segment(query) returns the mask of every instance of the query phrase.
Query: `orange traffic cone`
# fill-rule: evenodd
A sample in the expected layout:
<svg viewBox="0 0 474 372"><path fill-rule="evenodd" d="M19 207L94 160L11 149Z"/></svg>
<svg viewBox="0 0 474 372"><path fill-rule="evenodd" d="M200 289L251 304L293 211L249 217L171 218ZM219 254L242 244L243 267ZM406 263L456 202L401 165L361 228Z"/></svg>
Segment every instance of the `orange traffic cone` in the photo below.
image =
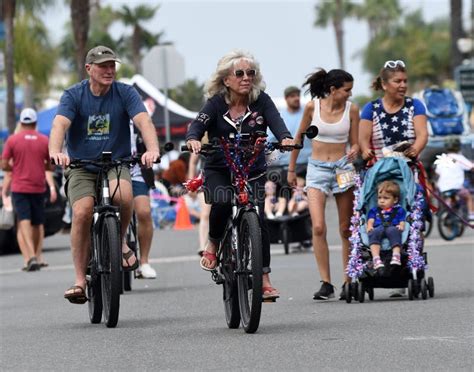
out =
<svg viewBox="0 0 474 372"><path fill-rule="evenodd" d="M177 208L176 219L175 218L174 230L186 230L193 229L193 225L192 225L188 209L186 205L186 203L183 197L178 198Z"/></svg>

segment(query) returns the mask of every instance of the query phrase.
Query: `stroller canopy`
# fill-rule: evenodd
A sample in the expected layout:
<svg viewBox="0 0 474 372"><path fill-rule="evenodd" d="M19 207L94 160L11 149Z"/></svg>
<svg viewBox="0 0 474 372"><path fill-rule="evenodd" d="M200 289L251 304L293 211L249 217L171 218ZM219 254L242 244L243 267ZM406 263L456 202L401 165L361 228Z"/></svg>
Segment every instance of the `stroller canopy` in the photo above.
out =
<svg viewBox="0 0 474 372"><path fill-rule="evenodd" d="M397 182L400 187L400 198L399 203L404 208L413 204L416 192L416 187L414 177L412 172L408 165L406 160L402 158L392 157L388 157L380 160L370 169L368 171L365 177L360 194L359 202L357 208L359 210L365 208L367 212L372 207L377 205L377 186L381 181L390 180Z"/></svg>

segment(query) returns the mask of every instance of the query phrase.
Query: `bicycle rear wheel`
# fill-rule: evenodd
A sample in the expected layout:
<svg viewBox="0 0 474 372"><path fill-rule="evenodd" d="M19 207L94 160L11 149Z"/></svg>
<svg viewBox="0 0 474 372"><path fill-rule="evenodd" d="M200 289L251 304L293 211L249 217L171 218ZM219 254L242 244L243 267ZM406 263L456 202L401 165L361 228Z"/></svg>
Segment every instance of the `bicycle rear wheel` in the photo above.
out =
<svg viewBox="0 0 474 372"><path fill-rule="evenodd" d="M103 310L104 321L107 327L111 328L117 325L119 314L120 296L122 285L121 254L122 250L119 231L118 221L115 216L109 215L104 218L101 231L101 244L100 249L102 270L101 277Z"/></svg>
<svg viewBox="0 0 474 372"><path fill-rule="evenodd" d="M223 299L225 311L226 322L229 328L238 328L240 323L240 316L238 292L236 275L235 274L235 260L233 259L230 238L227 238L222 244L222 255L220 267L221 272L224 278L223 289Z"/></svg>
<svg viewBox="0 0 474 372"><path fill-rule="evenodd" d="M261 314L262 298L262 241L260 225L258 217L254 211L244 213L240 224L238 258L238 282L239 305L242 325L246 333L254 333L258 328Z"/></svg>
<svg viewBox="0 0 474 372"><path fill-rule="evenodd" d="M452 240L459 236L460 233L464 226L462 222L458 217L451 213L449 210L444 209L439 213L438 220L438 224L437 222L439 232L442 238L448 241Z"/></svg>

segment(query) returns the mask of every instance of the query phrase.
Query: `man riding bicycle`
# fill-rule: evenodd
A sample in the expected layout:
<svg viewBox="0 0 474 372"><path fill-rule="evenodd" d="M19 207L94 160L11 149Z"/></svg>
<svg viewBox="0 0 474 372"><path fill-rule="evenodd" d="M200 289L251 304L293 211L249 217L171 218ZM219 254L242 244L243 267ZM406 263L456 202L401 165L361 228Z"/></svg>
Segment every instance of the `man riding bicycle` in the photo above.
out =
<svg viewBox="0 0 474 372"><path fill-rule="evenodd" d="M116 71L116 62L120 62L113 50L104 46L97 46L87 53L85 66L89 79L76 84L66 90L62 96L51 130L49 146L50 158L57 164L67 167L71 159L95 160L100 158L103 151L111 151L113 160L130 157L131 153L129 124L130 118L142 133L147 151L142 155L141 162L149 168L159 157L159 147L154 126L136 90L131 86L115 81ZM65 188L73 212L71 230L71 248L75 272L75 283L65 292L64 297L73 303L83 303L87 301L85 290L86 282L86 270L89 258L90 238L90 228L92 220L97 176L97 170L91 167L72 169L68 168L65 172L66 182ZM128 271L138 268L138 260L125 242L124 237L132 215L132 191L130 173L128 167L124 166L120 169L114 169L109 172L110 188L114 204L120 205L120 216L122 245L123 269ZM67 154L62 152L65 135Z"/></svg>

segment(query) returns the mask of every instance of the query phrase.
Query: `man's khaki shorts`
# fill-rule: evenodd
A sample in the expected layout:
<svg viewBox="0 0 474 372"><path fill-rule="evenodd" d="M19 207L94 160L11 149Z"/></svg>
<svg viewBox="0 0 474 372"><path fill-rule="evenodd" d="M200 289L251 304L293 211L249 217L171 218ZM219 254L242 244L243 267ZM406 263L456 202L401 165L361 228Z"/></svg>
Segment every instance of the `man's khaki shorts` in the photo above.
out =
<svg viewBox="0 0 474 372"><path fill-rule="evenodd" d="M82 168L67 168L64 173L66 180L65 187L65 191L71 207L78 200L86 196L90 196L97 198L96 192L97 182L100 182L99 173L94 173ZM131 183L130 171L128 166L123 166L119 169L120 179L125 180ZM109 180L117 179L117 169L113 169L108 172ZM110 190L110 195L113 195L114 190Z"/></svg>

